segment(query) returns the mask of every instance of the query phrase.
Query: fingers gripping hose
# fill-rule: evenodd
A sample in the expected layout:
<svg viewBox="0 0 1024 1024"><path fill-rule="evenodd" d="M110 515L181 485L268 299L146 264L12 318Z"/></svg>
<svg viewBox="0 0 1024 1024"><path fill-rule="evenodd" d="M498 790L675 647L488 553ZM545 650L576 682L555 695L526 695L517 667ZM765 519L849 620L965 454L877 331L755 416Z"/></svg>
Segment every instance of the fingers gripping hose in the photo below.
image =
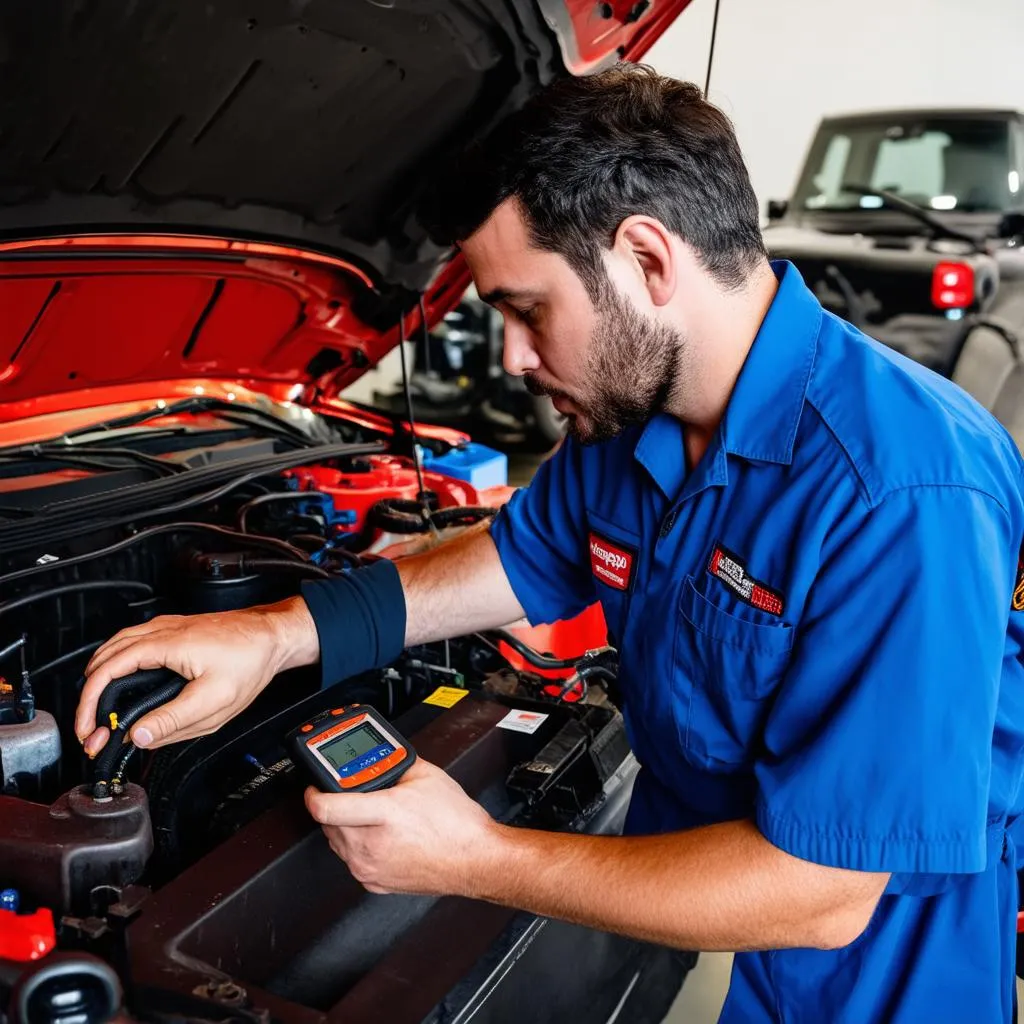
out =
<svg viewBox="0 0 1024 1024"><path fill-rule="evenodd" d="M113 728L110 718L122 696L132 690L145 688L150 689L180 677L166 668L154 670L141 670L113 681L106 686L98 699L96 727Z"/></svg>
<svg viewBox="0 0 1024 1024"><path fill-rule="evenodd" d="M97 726L110 728L110 738L96 759L94 770L93 794L95 799L110 799L111 789L120 789L122 776L135 747L127 737L132 726L143 716L180 694L186 683L184 678L167 669L153 671L141 671L113 682L104 690L97 708ZM124 693L143 686L151 688L149 693L120 714L113 710L118 698Z"/></svg>

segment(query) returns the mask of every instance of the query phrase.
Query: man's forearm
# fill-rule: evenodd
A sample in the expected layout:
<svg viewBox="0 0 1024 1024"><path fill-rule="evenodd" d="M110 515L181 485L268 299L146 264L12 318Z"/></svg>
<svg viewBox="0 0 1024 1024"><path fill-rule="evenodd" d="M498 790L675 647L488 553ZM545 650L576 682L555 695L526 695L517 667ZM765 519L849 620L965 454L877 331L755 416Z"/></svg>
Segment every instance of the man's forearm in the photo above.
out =
<svg viewBox="0 0 1024 1024"><path fill-rule="evenodd" d="M406 602L406 645L424 643L506 625L522 617L523 611L509 583L486 524L470 528L453 540L424 553L396 560Z"/></svg>
<svg viewBox="0 0 1024 1024"><path fill-rule="evenodd" d="M479 862L461 869L467 895L681 949L733 951L795 947L833 948L848 945L864 930L889 876L828 868L797 859L771 845L750 822L731 822L681 833L640 837L599 837L560 834L495 826L494 840L479 851Z"/></svg>

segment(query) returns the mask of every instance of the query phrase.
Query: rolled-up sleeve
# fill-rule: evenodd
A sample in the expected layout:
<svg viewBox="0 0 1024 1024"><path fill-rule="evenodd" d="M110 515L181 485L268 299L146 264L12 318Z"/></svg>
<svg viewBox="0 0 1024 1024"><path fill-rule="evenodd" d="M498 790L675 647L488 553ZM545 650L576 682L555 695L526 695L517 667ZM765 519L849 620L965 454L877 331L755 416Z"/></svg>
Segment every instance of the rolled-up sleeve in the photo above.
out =
<svg viewBox="0 0 1024 1024"><path fill-rule="evenodd" d="M768 718L762 755L755 767L759 791L756 823L769 842L802 859L847 869L899 873L970 873L985 869L995 823L987 821L993 735L1020 540L1009 513L993 497L964 487L919 487L894 493L840 529L812 589L790 664Z"/></svg>
<svg viewBox="0 0 1024 1024"><path fill-rule="evenodd" d="M519 602L531 624L549 623L577 615L596 600L586 552L586 518L582 480L582 451L572 439L567 439L553 456L543 463L529 486L518 491L493 521L491 530L503 567Z"/></svg>

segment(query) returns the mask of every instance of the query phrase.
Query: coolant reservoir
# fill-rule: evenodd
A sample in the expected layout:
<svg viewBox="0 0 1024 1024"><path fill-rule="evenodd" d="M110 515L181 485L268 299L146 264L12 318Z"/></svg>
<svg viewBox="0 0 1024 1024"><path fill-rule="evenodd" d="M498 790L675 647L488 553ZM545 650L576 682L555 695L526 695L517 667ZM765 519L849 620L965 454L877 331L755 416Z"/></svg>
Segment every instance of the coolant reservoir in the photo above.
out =
<svg viewBox="0 0 1024 1024"><path fill-rule="evenodd" d="M53 715L38 709L31 721L0 724L0 792L26 797L30 797L43 789L47 772L58 765L61 755L61 741L58 727Z"/></svg>

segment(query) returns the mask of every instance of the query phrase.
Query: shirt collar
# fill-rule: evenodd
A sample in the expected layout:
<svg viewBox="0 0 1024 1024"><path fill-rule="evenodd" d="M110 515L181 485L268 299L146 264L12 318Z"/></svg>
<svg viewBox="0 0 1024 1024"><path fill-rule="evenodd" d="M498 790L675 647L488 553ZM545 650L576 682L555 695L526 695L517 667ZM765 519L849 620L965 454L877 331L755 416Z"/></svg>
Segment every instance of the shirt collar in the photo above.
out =
<svg viewBox="0 0 1024 1024"><path fill-rule="evenodd" d="M776 261L771 264L779 282L778 289L749 352L728 404L722 425L726 450L731 454L752 460L788 464L792 462L793 450L815 357L823 310L793 265L785 261Z"/></svg>
<svg viewBox="0 0 1024 1024"><path fill-rule="evenodd" d="M780 284L743 366L722 421L703 458L692 474L687 474L683 423L666 414L655 415L644 428L633 453L668 499L686 498L710 486L725 485L728 481L727 452L749 460L791 464L793 449L815 356L823 310L794 266L784 260L771 263Z"/></svg>

